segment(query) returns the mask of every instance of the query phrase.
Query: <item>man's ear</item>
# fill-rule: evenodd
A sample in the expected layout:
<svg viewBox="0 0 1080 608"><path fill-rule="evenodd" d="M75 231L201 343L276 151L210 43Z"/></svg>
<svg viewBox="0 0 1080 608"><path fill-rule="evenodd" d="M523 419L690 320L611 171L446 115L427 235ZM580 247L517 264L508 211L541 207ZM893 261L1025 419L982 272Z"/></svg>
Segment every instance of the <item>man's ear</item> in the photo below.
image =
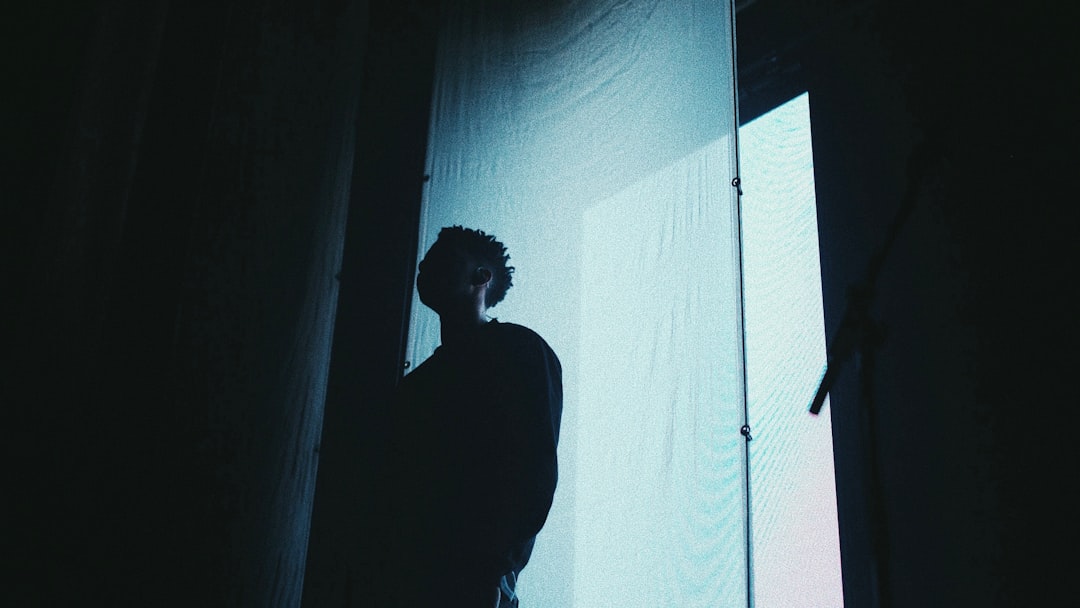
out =
<svg viewBox="0 0 1080 608"><path fill-rule="evenodd" d="M481 266L474 271L472 278L472 284L476 286L483 285L492 279L492 272L486 268Z"/></svg>

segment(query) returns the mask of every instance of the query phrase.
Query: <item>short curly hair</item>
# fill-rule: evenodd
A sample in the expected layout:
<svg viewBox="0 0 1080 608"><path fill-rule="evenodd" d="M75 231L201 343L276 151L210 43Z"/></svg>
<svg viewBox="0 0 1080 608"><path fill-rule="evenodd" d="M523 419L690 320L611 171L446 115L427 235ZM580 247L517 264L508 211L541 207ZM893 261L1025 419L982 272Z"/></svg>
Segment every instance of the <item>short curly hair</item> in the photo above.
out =
<svg viewBox="0 0 1080 608"><path fill-rule="evenodd" d="M513 284L512 278L515 268L508 264L510 257L504 244L482 230L469 229L459 225L442 228L436 241L442 245L449 246L474 258L480 263L489 267L492 272L492 283L486 292L485 305L490 308L502 301Z"/></svg>

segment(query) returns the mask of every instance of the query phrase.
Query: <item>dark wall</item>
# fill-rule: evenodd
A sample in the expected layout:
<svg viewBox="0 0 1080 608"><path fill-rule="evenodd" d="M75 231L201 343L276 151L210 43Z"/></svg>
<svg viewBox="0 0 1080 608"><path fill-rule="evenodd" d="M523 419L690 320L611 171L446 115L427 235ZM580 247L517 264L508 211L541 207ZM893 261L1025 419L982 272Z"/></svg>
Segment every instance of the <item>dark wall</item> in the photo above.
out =
<svg viewBox="0 0 1080 608"><path fill-rule="evenodd" d="M299 604L304 570L346 215L353 166L367 9L365 2L236 2L209 5L164 2L23 3L6 18L5 82L17 84L3 114L5 157L3 189L5 294L3 395L11 483L5 485L3 605L260 606Z"/></svg>

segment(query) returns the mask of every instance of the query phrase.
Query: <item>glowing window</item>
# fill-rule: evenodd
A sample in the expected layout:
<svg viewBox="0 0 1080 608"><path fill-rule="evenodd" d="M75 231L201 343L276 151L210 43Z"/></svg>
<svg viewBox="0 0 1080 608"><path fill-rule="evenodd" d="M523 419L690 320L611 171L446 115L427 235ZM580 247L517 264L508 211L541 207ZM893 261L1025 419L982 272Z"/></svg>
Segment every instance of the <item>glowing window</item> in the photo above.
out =
<svg viewBox="0 0 1080 608"><path fill-rule="evenodd" d="M740 128L740 171L743 179L742 222L748 416L753 438L749 448L754 605L758 608L793 606L835 607L843 606L831 429L827 405L817 418L807 413L826 360L808 94L803 94Z"/></svg>

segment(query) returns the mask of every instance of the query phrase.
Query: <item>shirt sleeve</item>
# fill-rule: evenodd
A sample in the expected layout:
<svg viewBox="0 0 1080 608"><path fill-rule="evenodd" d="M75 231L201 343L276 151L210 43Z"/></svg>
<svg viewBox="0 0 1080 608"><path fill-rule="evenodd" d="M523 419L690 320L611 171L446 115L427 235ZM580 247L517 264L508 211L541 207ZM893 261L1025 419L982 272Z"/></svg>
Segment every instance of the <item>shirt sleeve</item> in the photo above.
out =
<svg viewBox="0 0 1080 608"><path fill-rule="evenodd" d="M489 432L497 436L484 443L495 451L484 455L491 482L482 494L487 497L479 507L481 541L496 578L511 571L520 571L528 560L535 537L545 523L552 504L558 478L557 454L563 402L562 372L560 360L542 338L526 328L515 326L505 331L493 352L490 398L492 426Z"/></svg>

